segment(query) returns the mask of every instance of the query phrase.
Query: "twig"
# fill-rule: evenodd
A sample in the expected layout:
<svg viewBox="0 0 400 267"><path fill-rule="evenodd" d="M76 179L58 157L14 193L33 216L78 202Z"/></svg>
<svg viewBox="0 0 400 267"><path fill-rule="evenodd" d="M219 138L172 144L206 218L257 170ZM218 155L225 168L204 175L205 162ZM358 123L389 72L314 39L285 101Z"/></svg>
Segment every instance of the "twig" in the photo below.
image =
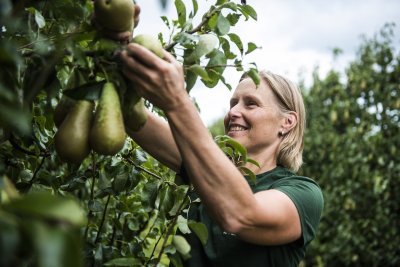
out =
<svg viewBox="0 0 400 267"><path fill-rule="evenodd" d="M34 173L32 177L29 182L30 187L31 187L33 183L36 178L37 174L43 165L46 158L47 157L43 156L42 157L41 161L38 167L36 168Z"/></svg>
<svg viewBox="0 0 400 267"><path fill-rule="evenodd" d="M111 194L109 194L107 198L107 199L102 216L102 219L96 236L95 241L94 243L96 244L98 242L100 235L102 229L104 224L107 211L109 202L111 197Z"/></svg>
<svg viewBox="0 0 400 267"><path fill-rule="evenodd" d="M96 170L95 154L93 152L92 154L92 182L90 194L90 200L93 200L94 193L94 189L96 174L95 176ZM92 211L90 210L89 209L88 218L88 222L85 231L84 236L85 240L87 239L89 227L90 219L92 215Z"/></svg>
<svg viewBox="0 0 400 267"><path fill-rule="evenodd" d="M18 150L28 155L37 156L38 156L37 154L22 147L16 143L13 137L9 137L11 138L9 140L13 147Z"/></svg>
<svg viewBox="0 0 400 267"><path fill-rule="evenodd" d="M163 178L152 172L148 170L143 167L142 167L136 163L131 159L126 157L122 157L126 160L131 164L134 165L135 168L145 172L150 175L160 180L164 180Z"/></svg>
<svg viewBox="0 0 400 267"><path fill-rule="evenodd" d="M113 245L116 233L117 223L114 223L111 237L109 244L110 248ZM116 217L117 220L119 221L122 214L123 213L118 213L118 215Z"/></svg>
<svg viewBox="0 0 400 267"><path fill-rule="evenodd" d="M181 212L182 212L183 208L187 202L187 199L190 192L190 190L189 189L186 193L184 200L181 203L178 209L178 211L175 215L172 221L169 226L165 237L159 254L157 258L157 260L155 265L156 267L161 259L163 252L165 249L166 243L168 239L169 235L171 235L173 229L176 223L177 219ZM154 251L155 253L155 247L152 254L150 257L150 259L152 258ZM161 240L161 237L160 238Z"/></svg>

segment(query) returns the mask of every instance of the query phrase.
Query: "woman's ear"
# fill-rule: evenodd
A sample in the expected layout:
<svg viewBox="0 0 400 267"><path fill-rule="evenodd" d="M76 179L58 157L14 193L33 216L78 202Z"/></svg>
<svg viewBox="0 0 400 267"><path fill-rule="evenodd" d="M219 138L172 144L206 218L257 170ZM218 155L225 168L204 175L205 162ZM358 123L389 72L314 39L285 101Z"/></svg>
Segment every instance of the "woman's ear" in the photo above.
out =
<svg viewBox="0 0 400 267"><path fill-rule="evenodd" d="M282 130L281 130L283 135L287 133L296 126L298 120L298 116L296 112L292 111L290 111L284 115L284 120L282 126Z"/></svg>

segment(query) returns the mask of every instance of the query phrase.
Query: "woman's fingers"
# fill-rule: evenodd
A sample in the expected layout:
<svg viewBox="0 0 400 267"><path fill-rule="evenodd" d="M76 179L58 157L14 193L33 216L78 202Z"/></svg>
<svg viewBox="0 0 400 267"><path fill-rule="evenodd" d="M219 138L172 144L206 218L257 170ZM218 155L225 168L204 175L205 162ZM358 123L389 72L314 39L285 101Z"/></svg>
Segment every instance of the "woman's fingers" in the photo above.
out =
<svg viewBox="0 0 400 267"><path fill-rule="evenodd" d="M145 80L149 82L151 82L153 77L152 76L152 71L145 65L141 62L138 62L136 58L128 54L129 53L125 50L121 52L121 58L124 64L124 73L128 74L129 73L128 77L131 77L131 75L140 76L141 80Z"/></svg>
<svg viewBox="0 0 400 267"><path fill-rule="evenodd" d="M166 62L157 56L152 52L146 48L140 45L133 43L131 43L125 47L128 55L134 58L150 68L156 68Z"/></svg>

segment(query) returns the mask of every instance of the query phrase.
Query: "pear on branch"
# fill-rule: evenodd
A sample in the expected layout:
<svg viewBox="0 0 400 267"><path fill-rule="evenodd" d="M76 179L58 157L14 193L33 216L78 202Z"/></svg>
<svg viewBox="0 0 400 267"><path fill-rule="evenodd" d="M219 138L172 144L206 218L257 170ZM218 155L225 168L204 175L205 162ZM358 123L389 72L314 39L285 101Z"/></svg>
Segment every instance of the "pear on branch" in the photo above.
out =
<svg viewBox="0 0 400 267"><path fill-rule="evenodd" d="M134 4L132 0L94 0L94 4L95 18L96 22L102 27L110 31L123 32L132 30L134 25L134 15L135 11Z"/></svg>
<svg viewBox="0 0 400 267"><path fill-rule="evenodd" d="M55 108L53 116L54 124L55 124L58 129L70 111L74 106L76 103L76 101L75 100L64 95L63 95Z"/></svg>
<svg viewBox="0 0 400 267"><path fill-rule="evenodd" d="M114 155L120 151L123 147L125 142L126 136L118 91L113 83L108 82L104 84L100 98L96 109L94 121L90 133L90 147L96 152L103 155Z"/></svg>
<svg viewBox="0 0 400 267"><path fill-rule="evenodd" d="M132 42L140 45L143 46L151 51L159 57L163 59L164 55L163 47L160 41L155 37L151 35L145 34L139 34L133 38Z"/></svg>
<svg viewBox="0 0 400 267"><path fill-rule="evenodd" d="M56 152L62 160L71 163L79 164L87 157L90 152L89 139L89 134L93 118L94 103L92 101L82 100L78 100L61 124L54 138Z"/></svg>
<svg viewBox="0 0 400 267"><path fill-rule="evenodd" d="M143 127L147 120L147 114L146 112L143 97L142 99L132 87L125 92L123 106L123 113L124 121L126 129L132 131L136 132Z"/></svg>

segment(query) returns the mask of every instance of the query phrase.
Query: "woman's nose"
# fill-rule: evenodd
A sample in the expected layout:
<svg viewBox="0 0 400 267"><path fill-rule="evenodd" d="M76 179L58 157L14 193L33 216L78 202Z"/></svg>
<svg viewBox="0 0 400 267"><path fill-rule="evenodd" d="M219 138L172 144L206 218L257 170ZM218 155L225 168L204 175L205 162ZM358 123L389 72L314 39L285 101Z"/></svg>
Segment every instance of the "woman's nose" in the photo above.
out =
<svg viewBox="0 0 400 267"><path fill-rule="evenodd" d="M228 113L229 117L240 117L241 115L241 109L239 104L236 105L230 108L229 112Z"/></svg>

